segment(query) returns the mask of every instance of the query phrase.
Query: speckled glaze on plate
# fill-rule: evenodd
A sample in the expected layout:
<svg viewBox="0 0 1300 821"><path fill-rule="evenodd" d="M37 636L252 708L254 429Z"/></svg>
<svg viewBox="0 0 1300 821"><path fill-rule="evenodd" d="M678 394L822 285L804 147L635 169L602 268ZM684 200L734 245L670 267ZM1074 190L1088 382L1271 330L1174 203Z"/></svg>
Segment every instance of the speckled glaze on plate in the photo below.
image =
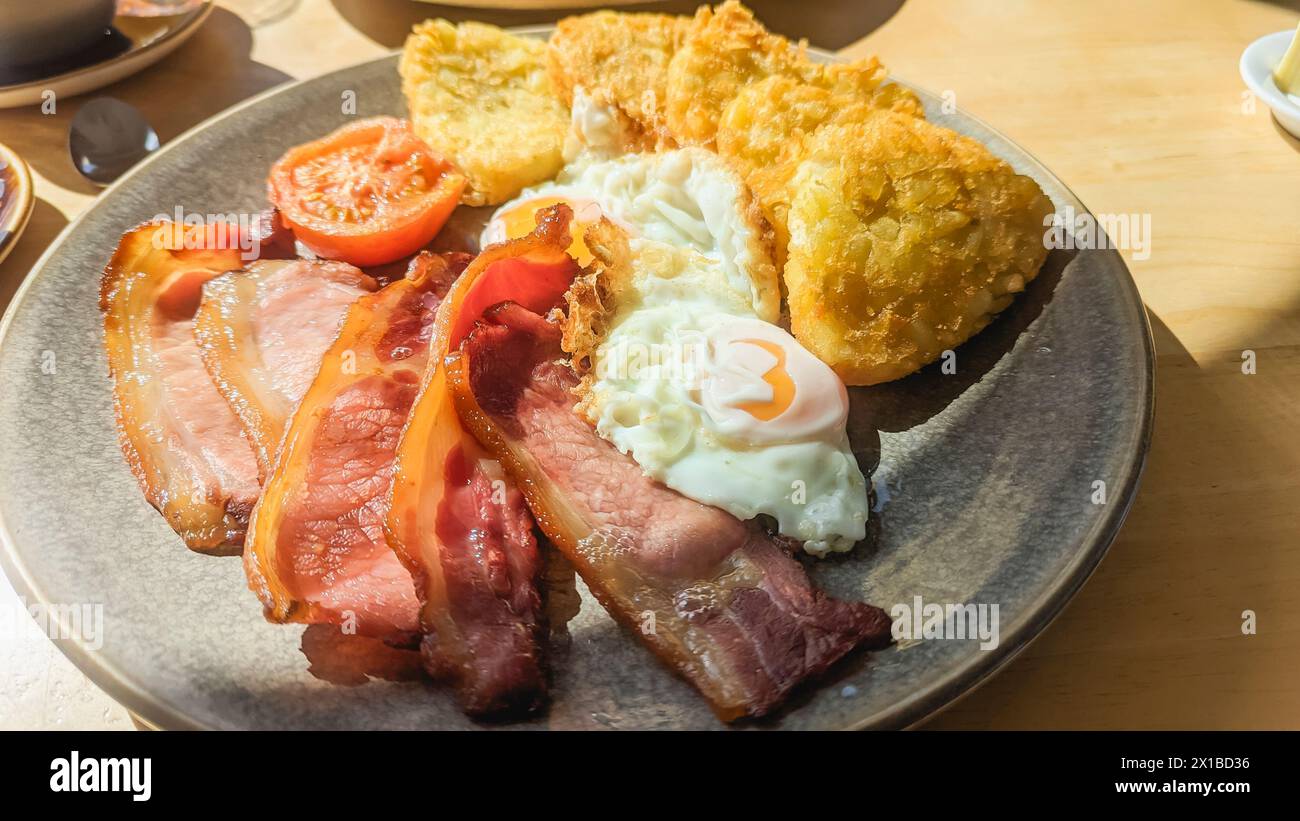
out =
<svg viewBox="0 0 1300 821"><path fill-rule="evenodd" d="M93 680L150 724L165 728L467 728L480 726L462 716L447 691L406 676L344 677L309 673L310 629L267 624L236 560L191 554L142 498L117 448L96 297L100 271L123 230L160 212L251 212L263 207L265 170L289 146L320 136L347 120L339 105L346 91L356 92L357 116L403 113L393 56L266 93L179 137L104 193L94 207L64 231L25 284L0 325L0 527L5 571L28 602L104 605L103 647L95 651L82 639L57 643ZM932 367L899 382L853 391L852 437L878 494L870 544L845 558L812 565L813 578L836 596L866 599L887 609L900 602L998 604L1001 643L985 651L974 641L927 641L851 657L819 685L800 692L780 715L747 728L885 728L910 726L962 696L1007 661L1045 627L1089 576L1109 546L1134 496L1149 440L1153 399L1152 349L1145 314L1130 276L1117 252L1056 250L1025 294L984 332L957 351L956 375ZM570 640L552 651L552 704L547 712L514 728L722 728L701 699L615 624L580 584L582 608L569 625ZM921 93L932 119L978 138L1019 170L1036 178L1059 208L1087 209L1045 167L982 123L961 113L943 114L936 96ZM1097 481L1106 482L1106 504L1093 504Z"/></svg>

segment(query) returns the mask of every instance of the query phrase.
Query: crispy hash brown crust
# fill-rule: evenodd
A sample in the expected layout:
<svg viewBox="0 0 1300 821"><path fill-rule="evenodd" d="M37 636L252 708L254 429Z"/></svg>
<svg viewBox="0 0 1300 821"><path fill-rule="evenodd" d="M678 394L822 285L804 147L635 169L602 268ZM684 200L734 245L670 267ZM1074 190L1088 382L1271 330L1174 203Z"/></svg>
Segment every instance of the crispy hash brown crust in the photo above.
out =
<svg viewBox="0 0 1300 821"><path fill-rule="evenodd" d="M813 353L833 367L847 384L871 384L899 378L934 360L978 332L1035 277L1048 252L1043 241L1044 218L1054 210L1051 202L1032 179L1017 174L977 141L917 118L881 111L861 122L821 127L808 142L807 154L794 177L789 215L790 239L785 273L794 335Z"/></svg>
<svg viewBox="0 0 1300 821"><path fill-rule="evenodd" d="M562 149L570 117L554 90L546 69L546 45L538 40L511 35L493 26L472 22L455 25L440 19L417 24L407 39L399 65L403 90L417 134L438 153L455 163L469 180L461 202L474 206L499 204L517 195L521 189L554 177L563 164Z"/></svg>
<svg viewBox="0 0 1300 821"><path fill-rule="evenodd" d="M594 98L615 107L639 128L647 145L663 144L668 138L665 111L668 65L685 37L691 21L688 17L646 13L599 12L566 18L559 22L549 42L548 67L558 92L566 103L571 104L575 87L581 86Z"/></svg>
<svg viewBox="0 0 1300 821"><path fill-rule="evenodd" d="M911 91L893 84L880 86L862 95L845 94L784 75L773 75L743 88L724 110L716 132L716 150L744 179L757 198L765 215L775 230L777 259L783 262L788 236L786 220L790 202L790 184L806 150L806 142L817 129L826 124L858 122L883 109L920 117L924 112L919 100Z"/></svg>
<svg viewBox="0 0 1300 821"><path fill-rule="evenodd" d="M747 86L773 76L782 76L834 92L842 100L868 98L885 80L885 70L874 57L845 64L821 65L807 57L805 43L793 44L787 38L769 33L738 0L729 0L715 9L705 6L698 9L685 39L668 68L666 121L670 130L679 143L712 146L725 108Z"/></svg>

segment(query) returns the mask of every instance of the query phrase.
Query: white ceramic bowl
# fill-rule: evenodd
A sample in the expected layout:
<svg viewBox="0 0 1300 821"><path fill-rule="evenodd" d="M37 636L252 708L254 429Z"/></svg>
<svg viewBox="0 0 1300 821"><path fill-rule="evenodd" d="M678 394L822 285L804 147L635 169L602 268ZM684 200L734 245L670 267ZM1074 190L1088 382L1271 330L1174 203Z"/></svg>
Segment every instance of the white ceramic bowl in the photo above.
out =
<svg viewBox="0 0 1300 821"><path fill-rule="evenodd" d="M1293 136L1300 138L1300 97L1286 94L1279 89L1272 76L1273 71L1284 55L1292 40L1298 34L1294 31L1289 30L1267 35L1255 41L1244 50L1240 62L1240 71L1243 79L1252 92L1269 106L1279 124Z"/></svg>

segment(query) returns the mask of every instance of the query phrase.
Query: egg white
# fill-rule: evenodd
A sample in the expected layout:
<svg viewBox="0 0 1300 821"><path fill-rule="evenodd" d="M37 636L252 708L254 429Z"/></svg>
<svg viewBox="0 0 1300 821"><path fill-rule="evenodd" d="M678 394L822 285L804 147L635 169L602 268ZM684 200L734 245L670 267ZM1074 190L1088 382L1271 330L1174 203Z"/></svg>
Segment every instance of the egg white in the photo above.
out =
<svg viewBox="0 0 1300 821"><path fill-rule="evenodd" d="M720 325L734 321L738 315L720 312L707 300L679 300L675 303L646 306L629 313L612 331L597 352L589 415L598 432L637 462L648 475L692 499L722 508L743 521L764 513L776 519L778 532L804 542L804 550L815 555L848 550L864 537L868 511L866 487L842 425L788 441L747 441L718 421L705 406L700 385L717 362L717 351L711 349L708 335Z"/></svg>
<svg viewBox="0 0 1300 821"><path fill-rule="evenodd" d="M732 291L748 303L750 312L769 322L778 321L781 302L776 272L760 216L743 206L749 196L742 182L715 153L698 147L648 154L628 154L612 159L592 161L588 156L566 167L556 180L528 189L515 199L501 206L488 224L482 237L484 245L501 240L501 217L516 208L527 207L527 202L555 196L598 203L607 218L626 228L633 238L651 241L703 257L692 266L709 272L695 283L712 291Z"/></svg>
<svg viewBox="0 0 1300 821"><path fill-rule="evenodd" d="M705 405L701 381L720 364L709 337L721 326L745 318L776 324L781 303L775 267L763 224L742 181L713 152L699 148L611 156L609 146L620 139L613 119L586 105L580 94L575 102L575 132L586 147L554 181L534 187L500 208L484 232L484 245L504 239L503 215L534 200L558 197L582 204L585 213L593 202L606 217L627 231L633 259L632 293L623 294L605 339L596 352L586 412L599 434L635 460L648 475L688 497L725 510L744 521L765 513L776 520L779 532L804 543L804 550L815 555L847 550L864 537L868 512L865 482L850 449L842 422L784 440L767 435L747 437L733 425L721 424Z"/></svg>

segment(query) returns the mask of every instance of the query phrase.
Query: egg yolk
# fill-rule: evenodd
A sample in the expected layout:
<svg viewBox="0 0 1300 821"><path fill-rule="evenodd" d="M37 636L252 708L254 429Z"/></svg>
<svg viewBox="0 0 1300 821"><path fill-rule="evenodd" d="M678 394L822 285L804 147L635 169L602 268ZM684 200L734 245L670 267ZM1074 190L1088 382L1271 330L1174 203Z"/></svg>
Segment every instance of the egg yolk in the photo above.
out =
<svg viewBox="0 0 1300 821"><path fill-rule="evenodd" d="M536 213L548 207L562 203L569 205L574 210L574 218L570 226L572 240L567 251L582 267L590 264L595 258L586 245L584 237L587 228L600 220L602 213L599 204L594 201L551 196L526 201L498 215L495 220L504 230L504 239L516 239L530 234L536 228Z"/></svg>
<svg viewBox="0 0 1300 821"><path fill-rule="evenodd" d="M794 381L786 368L786 351L782 346L767 340L749 338L737 341L741 343L751 344L764 350L776 357L777 363L762 375L762 380L772 387L773 396L770 400L758 402L750 401L739 403L735 406L761 421L769 421L781 415L794 403L796 390Z"/></svg>
<svg viewBox="0 0 1300 821"><path fill-rule="evenodd" d="M716 431L753 444L835 437L841 436L847 418L848 398L844 385L830 368L811 354L783 329L756 318L734 317L707 331L709 355L701 367L700 400Z"/></svg>

